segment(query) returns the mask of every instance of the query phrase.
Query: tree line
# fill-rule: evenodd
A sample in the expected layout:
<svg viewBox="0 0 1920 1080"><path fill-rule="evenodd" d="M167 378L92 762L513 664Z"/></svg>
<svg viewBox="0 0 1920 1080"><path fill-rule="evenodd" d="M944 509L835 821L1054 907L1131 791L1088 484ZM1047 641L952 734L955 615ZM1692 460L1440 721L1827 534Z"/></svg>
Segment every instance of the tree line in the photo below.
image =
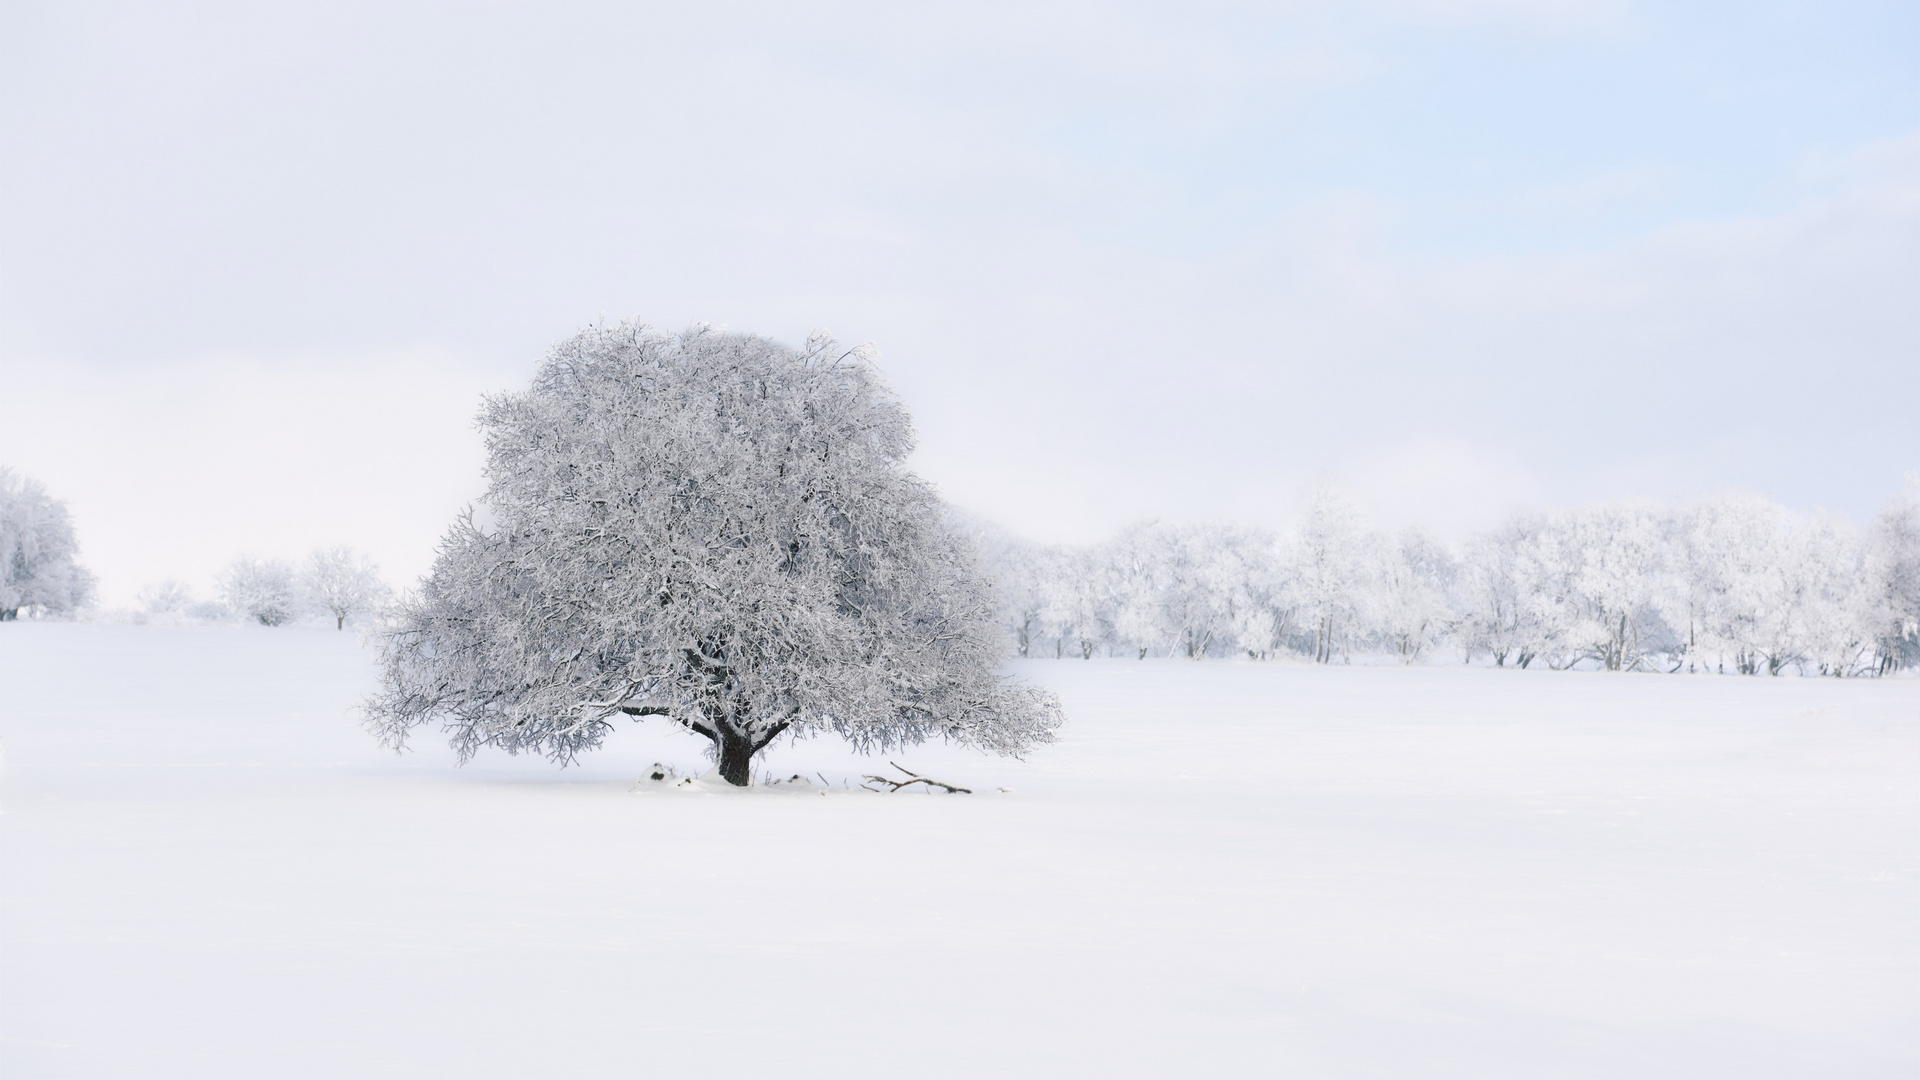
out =
<svg viewBox="0 0 1920 1080"><path fill-rule="evenodd" d="M185 583L171 580L145 586L137 596L146 616L217 620L235 617L269 627L284 625L308 614L334 617L338 630L352 617L378 613L392 596L373 559L349 546L338 546L314 550L299 568L288 561L241 556L228 563L216 579L217 600L200 602Z"/></svg>
<svg viewBox="0 0 1920 1080"><path fill-rule="evenodd" d="M1862 530L1825 514L1800 515L1758 495L1734 493L1671 508L1624 502L1556 512L1522 513L1455 549L1417 526L1392 535L1367 528L1352 501L1331 487L1313 492L1298 527L1284 531L1218 524L1140 524L1101 544L1042 546L963 518L957 526L974 534L1002 581L1002 627L1024 657L1300 657L1323 663L1348 662L1357 655L1528 667L1852 676L1885 675L1920 660L1920 475Z"/></svg>
<svg viewBox="0 0 1920 1080"><path fill-rule="evenodd" d="M316 549L299 568L286 561L243 557L231 561L216 578L216 600L198 601L188 585L175 579L147 585L139 593L140 618L219 620L236 617L267 626L280 626L310 613L332 616L340 630L349 618L378 612L391 595L372 559L349 546ZM65 502L50 495L41 483L0 466L0 621L64 615L83 609L94 600L96 577L78 561L79 543Z"/></svg>
<svg viewBox="0 0 1920 1080"><path fill-rule="evenodd" d="M1488 663L1500 666L1754 674L1885 675L1920 661L1920 474L1862 530L1833 515L1799 515L1759 495L1731 493L1672 508L1626 502L1553 512L1523 513L1455 549L1416 526L1392 535L1367 528L1352 501L1334 488L1315 490L1297 527L1281 532L1237 525L1143 523L1095 546L1040 546L954 512L948 527L972 537L999 581L999 622L1019 657L1301 657L1322 663L1348 662L1356 655ZM308 614L332 615L337 624L381 610L391 595L372 560L349 547L315 550L303 565L246 557L233 560L216 579L217 599L200 601L178 580L149 585L138 594L143 618L240 619L276 627ZM78 546L66 506L35 481L0 468L0 620L71 612L91 602L95 577L76 561Z"/></svg>

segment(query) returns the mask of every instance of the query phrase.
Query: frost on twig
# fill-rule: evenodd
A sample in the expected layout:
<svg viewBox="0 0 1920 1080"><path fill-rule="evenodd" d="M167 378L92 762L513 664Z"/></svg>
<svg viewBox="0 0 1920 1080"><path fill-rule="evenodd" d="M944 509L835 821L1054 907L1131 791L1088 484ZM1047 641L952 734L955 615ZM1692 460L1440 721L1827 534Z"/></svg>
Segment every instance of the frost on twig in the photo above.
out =
<svg viewBox="0 0 1920 1080"><path fill-rule="evenodd" d="M881 775L864 775L862 787L878 792L883 789L871 786L875 783L887 785L886 791L893 792L915 784L925 784L929 789L937 787L951 793L961 793L972 794L971 790L914 773L893 762L888 763L911 779L897 780Z"/></svg>

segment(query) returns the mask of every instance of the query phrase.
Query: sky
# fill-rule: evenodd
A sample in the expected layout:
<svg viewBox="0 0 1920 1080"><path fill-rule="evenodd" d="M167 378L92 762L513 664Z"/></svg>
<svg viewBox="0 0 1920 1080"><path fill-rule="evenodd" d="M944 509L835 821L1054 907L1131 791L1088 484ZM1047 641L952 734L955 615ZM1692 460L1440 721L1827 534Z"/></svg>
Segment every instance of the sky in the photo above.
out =
<svg viewBox="0 0 1920 1080"><path fill-rule="evenodd" d="M1147 517L1287 524L1310 483L1342 484L1383 528L1419 522L1457 539L1514 511L1620 498L1682 499L1734 487L1864 520L1920 465L1920 12L1912 3L1634 3L1623 0L1385 0L1359 3L573 4L55 4L0 1L0 463L37 477L68 503L109 604L167 577L202 587L236 554L288 558L340 542L372 551L398 585L423 572L452 515L484 490L475 414L482 394L523 388L549 345L594 322L636 319L670 331L701 321L797 343L815 329L874 346L921 434L912 465L956 503L1037 540L1086 542Z"/></svg>

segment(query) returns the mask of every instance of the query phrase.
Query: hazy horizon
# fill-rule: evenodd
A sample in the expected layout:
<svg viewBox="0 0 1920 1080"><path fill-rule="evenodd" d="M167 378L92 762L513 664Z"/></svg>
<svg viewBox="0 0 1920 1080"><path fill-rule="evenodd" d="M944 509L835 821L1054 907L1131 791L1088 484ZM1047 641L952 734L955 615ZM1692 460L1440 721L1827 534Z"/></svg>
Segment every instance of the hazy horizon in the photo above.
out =
<svg viewBox="0 0 1920 1080"><path fill-rule="evenodd" d="M594 321L637 318L671 331L700 320L796 342L815 328L874 345L922 435L913 466L957 504L1041 541L1088 541L1145 517L1285 523L1309 481L1337 478L1383 526L1422 522L1451 537L1489 526L1512 509L1746 489L1865 521L1920 464L1920 64L1920 12L1899 4L1721 6L1541 0L1410 0L1353 5L973 5L912 12L855 4L636 11L580 5L474 12L428 5L290 5L273 10L19 5L0 54L0 338L0 460L67 500L109 604L162 577L198 582L239 553L292 558L334 542L369 549L398 583L423 571L452 513L481 491L478 395L523 387L547 345Z"/></svg>

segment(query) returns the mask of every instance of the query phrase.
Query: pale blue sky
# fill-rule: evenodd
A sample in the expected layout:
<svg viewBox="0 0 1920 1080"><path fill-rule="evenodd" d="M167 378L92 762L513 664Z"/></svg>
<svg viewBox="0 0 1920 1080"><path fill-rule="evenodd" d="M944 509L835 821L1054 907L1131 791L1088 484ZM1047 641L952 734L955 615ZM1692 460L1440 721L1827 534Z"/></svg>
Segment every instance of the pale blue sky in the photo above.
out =
<svg viewBox="0 0 1920 1080"><path fill-rule="evenodd" d="M479 390L523 383L547 343L602 315L677 327L697 318L795 340L815 326L876 344L924 435L917 465L955 500L1035 536L1086 539L1147 515L1285 522L1305 481L1331 472L1388 525L1420 519L1458 536L1514 507L1744 487L1864 519L1920 457L1920 7L1909 3L1677 4L1540 0L1392 0L1359 4L713 5L643 11L628 5L4 5L0 52L0 461L39 474L71 500L112 596L169 573L200 577L239 550L288 555L325 541L371 546L400 575L420 570L451 509L477 489L477 445L466 425Z"/></svg>

